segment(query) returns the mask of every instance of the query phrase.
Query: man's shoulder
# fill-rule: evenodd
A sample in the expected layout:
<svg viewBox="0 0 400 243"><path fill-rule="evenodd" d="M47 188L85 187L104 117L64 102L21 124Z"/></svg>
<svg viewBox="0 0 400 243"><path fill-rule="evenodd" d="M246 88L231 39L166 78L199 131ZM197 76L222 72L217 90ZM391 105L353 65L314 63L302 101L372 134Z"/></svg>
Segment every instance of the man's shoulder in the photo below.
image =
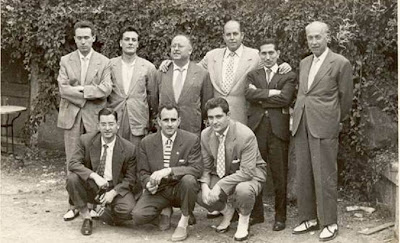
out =
<svg viewBox="0 0 400 243"><path fill-rule="evenodd" d="M249 53L250 54L259 56L258 55L259 51L256 49L249 47L243 45L243 52Z"/></svg>
<svg viewBox="0 0 400 243"><path fill-rule="evenodd" d="M207 143L207 141L212 131L213 131L211 127L209 126L210 127L206 127L203 131L202 129L201 136L201 141Z"/></svg>
<svg viewBox="0 0 400 243"><path fill-rule="evenodd" d="M265 72L264 69L265 68L257 68L259 69L250 70L252 71L248 72L248 75L255 75L259 73Z"/></svg>
<svg viewBox="0 0 400 243"><path fill-rule="evenodd" d="M347 63L345 62L349 62L349 60L345 57L342 55L331 50L330 51L332 58L340 62Z"/></svg>
<svg viewBox="0 0 400 243"><path fill-rule="evenodd" d="M144 66L151 68L154 68L155 70L155 65L146 59L141 57L137 56L137 62Z"/></svg>
<svg viewBox="0 0 400 243"><path fill-rule="evenodd" d="M106 61L108 62L110 59L104 55L98 52L93 50L93 52L92 57L96 59L94 60L99 60L103 62Z"/></svg>
<svg viewBox="0 0 400 243"><path fill-rule="evenodd" d="M191 140L195 141L199 138L198 137L196 134L180 129L179 128L178 133L181 136L183 136L181 137L185 140Z"/></svg>
<svg viewBox="0 0 400 243"><path fill-rule="evenodd" d="M242 138L246 138L250 137L255 136L252 130L247 126L237 121L232 121L231 126L236 134L237 138L241 139ZM233 123L233 127L232 125Z"/></svg>
<svg viewBox="0 0 400 243"><path fill-rule="evenodd" d="M216 48L211 50L207 52L206 56L210 56L210 57L223 53L225 51L226 47L222 47L220 48Z"/></svg>

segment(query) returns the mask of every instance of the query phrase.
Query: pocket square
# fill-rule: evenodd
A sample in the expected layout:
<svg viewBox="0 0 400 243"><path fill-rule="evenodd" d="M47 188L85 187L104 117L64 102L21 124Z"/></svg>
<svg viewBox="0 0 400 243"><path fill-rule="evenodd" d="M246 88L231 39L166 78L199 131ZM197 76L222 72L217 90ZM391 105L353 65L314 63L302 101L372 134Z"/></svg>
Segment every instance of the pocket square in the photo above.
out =
<svg viewBox="0 0 400 243"><path fill-rule="evenodd" d="M185 163L185 160L183 159L181 159L177 162L180 163Z"/></svg>
<svg viewBox="0 0 400 243"><path fill-rule="evenodd" d="M240 160L238 158L237 160L233 160L232 163L232 164L239 163L240 163Z"/></svg>

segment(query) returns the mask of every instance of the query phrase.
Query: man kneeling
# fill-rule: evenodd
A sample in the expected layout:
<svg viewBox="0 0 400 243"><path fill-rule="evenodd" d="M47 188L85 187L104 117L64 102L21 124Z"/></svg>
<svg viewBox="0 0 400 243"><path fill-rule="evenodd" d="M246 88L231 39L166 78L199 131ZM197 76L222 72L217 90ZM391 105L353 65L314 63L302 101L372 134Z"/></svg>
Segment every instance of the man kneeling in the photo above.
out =
<svg viewBox="0 0 400 243"><path fill-rule="evenodd" d="M179 241L187 238L187 228L190 214L192 214L194 208L199 187L197 180L200 176L202 172L201 150L199 138L196 135L186 131L178 129L180 122L179 109L170 103L159 107L158 123L161 130L144 138L141 142L139 153L138 168L143 188L146 189L132 212L132 216L136 225L144 224L153 222L160 216L160 221L159 225L161 230L169 229L170 220L170 215L159 215L163 209L171 207L180 207L182 214L181 218L175 231L172 236L172 241Z"/></svg>
<svg viewBox="0 0 400 243"><path fill-rule="evenodd" d="M104 213L99 217L108 223L116 224L131 220L131 212L135 204L135 196L131 191L140 193L140 185L136 180L136 167L135 146L126 140L117 135L118 127L117 122L118 118L116 112L107 108L103 108L98 115L98 130L101 132L90 133L82 135L78 144L71 158L69 168L70 173L67 179L67 190L72 201L75 207L79 209L81 215L84 219L81 231L82 235L90 235L92 232L92 220L89 211L87 207L87 203L94 203L96 195L101 197L97 199L105 208ZM104 191L100 196L99 191Z"/></svg>
<svg viewBox="0 0 400 243"><path fill-rule="evenodd" d="M203 174L200 180L201 184L201 191L198 195L197 202L211 212L215 210L221 211L223 218L221 223L217 226L216 231L221 234L228 230L236 208L239 214L239 218L238 227L234 237L235 241L242 241L247 239L249 234L248 230L250 214L253 208L256 196L262 191L262 183L266 181L266 164L261 157L255 135L248 127L240 123L230 119L229 106L226 100L221 97L209 100L206 104L205 108L207 112L208 120L210 126L204 130L201 135L201 146L204 168Z"/></svg>

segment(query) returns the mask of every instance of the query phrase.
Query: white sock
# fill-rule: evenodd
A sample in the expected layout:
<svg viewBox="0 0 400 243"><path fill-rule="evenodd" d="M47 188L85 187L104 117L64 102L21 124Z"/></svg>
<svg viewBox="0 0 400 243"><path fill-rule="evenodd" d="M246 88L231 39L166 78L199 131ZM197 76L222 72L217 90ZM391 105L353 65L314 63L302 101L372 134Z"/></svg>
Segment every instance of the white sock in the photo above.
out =
<svg viewBox="0 0 400 243"><path fill-rule="evenodd" d="M235 235L236 238L241 238L246 236L247 234L248 236L248 229L249 225L250 215L246 215L239 214L238 226Z"/></svg>
<svg viewBox="0 0 400 243"><path fill-rule="evenodd" d="M186 228L188 226L189 216L185 216L182 214L177 226L178 227Z"/></svg>

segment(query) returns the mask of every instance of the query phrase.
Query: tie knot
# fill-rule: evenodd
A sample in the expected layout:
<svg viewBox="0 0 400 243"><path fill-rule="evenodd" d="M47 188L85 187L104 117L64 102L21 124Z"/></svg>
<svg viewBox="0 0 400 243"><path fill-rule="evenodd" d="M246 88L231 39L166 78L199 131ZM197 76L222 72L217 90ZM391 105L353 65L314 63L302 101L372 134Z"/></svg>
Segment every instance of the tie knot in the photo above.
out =
<svg viewBox="0 0 400 243"><path fill-rule="evenodd" d="M266 68L266 72L269 73L273 72L272 71L270 68Z"/></svg>
<svg viewBox="0 0 400 243"><path fill-rule="evenodd" d="M180 72L182 72L186 70L185 68L181 68L178 67L174 69Z"/></svg>
<svg viewBox="0 0 400 243"><path fill-rule="evenodd" d="M217 134L217 138L218 137L220 142L223 141L225 135L223 134Z"/></svg>
<svg viewBox="0 0 400 243"><path fill-rule="evenodd" d="M108 147L107 143L106 145L105 143L103 146L104 149L107 149Z"/></svg>
<svg viewBox="0 0 400 243"><path fill-rule="evenodd" d="M319 60L319 58L315 58L314 56L314 63L317 63Z"/></svg>
<svg viewBox="0 0 400 243"><path fill-rule="evenodd" d="M168 139L166 142L166 145L169 145L167 146L172 145L172 139Z"/></svg>
<svg viewBox="0 0 400 243"><path fill-rule="evenodd" d="M230 52L229 55L231 57L233 57L237 54L234 52Z"/></svg>

